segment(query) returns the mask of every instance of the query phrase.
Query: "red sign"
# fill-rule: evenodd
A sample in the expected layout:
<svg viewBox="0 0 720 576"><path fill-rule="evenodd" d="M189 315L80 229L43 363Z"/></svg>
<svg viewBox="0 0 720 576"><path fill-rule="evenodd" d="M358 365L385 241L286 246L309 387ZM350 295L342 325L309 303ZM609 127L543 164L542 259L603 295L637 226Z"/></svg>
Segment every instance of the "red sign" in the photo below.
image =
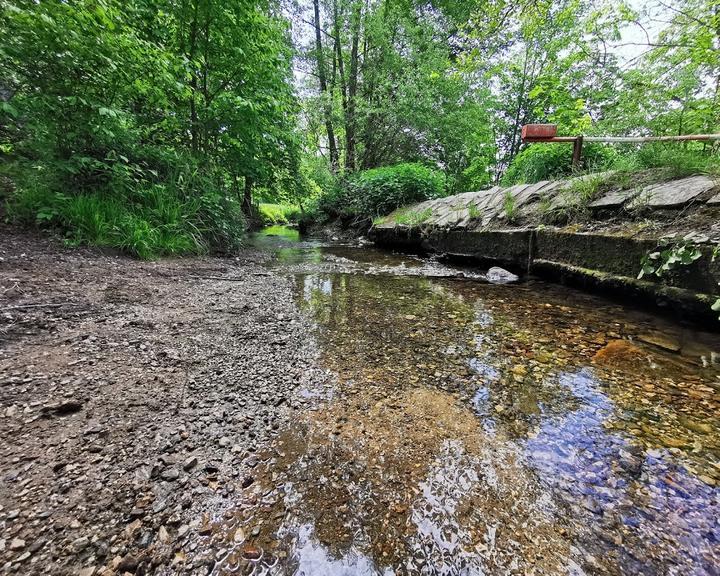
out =
<svg viewBox="0 0 720 576"><path fill-rule="evenodd" d="M522 139L530 141L539 140L546 140L551 139L557 136L557 125L553 124L529 124L522 127Z"/></svg>

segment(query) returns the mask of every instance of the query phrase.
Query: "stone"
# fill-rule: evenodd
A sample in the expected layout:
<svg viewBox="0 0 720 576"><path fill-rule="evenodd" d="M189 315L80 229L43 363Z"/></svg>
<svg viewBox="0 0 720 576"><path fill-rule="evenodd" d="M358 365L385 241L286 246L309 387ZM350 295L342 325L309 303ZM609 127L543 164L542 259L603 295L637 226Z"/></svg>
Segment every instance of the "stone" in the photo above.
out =
<svg viewBox="0 0 720 576"><path fill-rule="evenodd" d="M26 544L24 540L19 538L15 538L11 541L9 546L10 550L19 550L24 548Z"/></svg>
<svg viewBox="0 0 720 576"><path fill-rule="evenodd" d="M183 464L183 468L185 471L189 471L197 465L198 461L197 457L194 456L190 456L185 460Z"/></svg>
<svg viewBox="0 0 720 576"><path fill-rule="evenodd" d="M88 546L90 542L88 536L83 536L78 538L71 543L71 547L76 551L74 552L80 552Z"/></svg>
<svg viewBox="0 0 720 576"><path fill-rule="evenodd" d="M95 566L90 566L80 570L78 573L78 576L94 576L96 570Z"/></svg>
<svg viewBox="0 0 720 576"><path fill-rule="evenodd" d="M638 335L637 339L642 342L653 345L668 351L675 352L679 352L681 349L681 344L679 340L671 335L659 332L651 332Z"/></svg>
<svg viewBox="0 0 720 576"><path fill-rule="evenodd" d="M719 193L714 196L710 198L707 202L708 205L713 205L720 204L720 193Z"/></svg>
<svg viewBox="0 0 720 576"><path fill-rule="evenodd" d="M485 276L488 282L495 284L500 284L513 283L519 280L518 276L502 268L498 267L491 267L487 272Z"/></svg>
<svg viewBox="0 0 720 576"><path fill-rule="evenodd" d="M616 340L611 340L608 344L597 351L593 357L593 362L600 364L613 365L631 364L645 362L645 354L638 346L627 340L618 339Z"/></svg>
<svg viewBox="0 0 720 576"><path fill-rule="evenodd" d="M593 202L589 204L589 207L593 209L604 209L617 208L621 207L624 203L633 198L640 192L636 189L630 189L628 190L618 190L609 192Z"/></svg>
<svg viewBox="0 0 720 576"><path fill-rule="evenodd" d="M697 421L682 415L678 415L678 420L683 426L692 431L701 434L709 434L713 432L713 426L705 422Z"/></svg>
<svg viewBox="0 0 720 576"><path fill-rule="evenodd" d="M146 513L144 509L137 507L135 507L130 511L129 516L134 519L143 517Z"/></svg>
<svg viewBox="0 0 720 576"><path fill-rule="evenodd" d="M161 472L160 476L163 480L168 481L174 481L178 479L180 475L179 470L175 467L167 468Z"/></svg>
<svg viewBox="0 0 720 576"><path fill-rule="evenodd" d="M29 551L26 551L17 558L18 563L19 562L23 562L29 558L30 558L31 554Z"/></svg>
<svg viewBox="0 0 720 576"><path fill-rule="evenodd" d="M159 541L163 543L167 543L170 541L170 537L168 532L165 526L161 526L158 531L158 537Z"/></svg>
<svg viewBox="0 0 720 576"><path fill-rule="evenodd" d="M638 207L646 205L655 208L664 208L678 207L686 204L702 194L711 190L716 186L713 180L705 176L695 176L691 177L655 185L643 189L632 203L633 207Z"/></svg>
<svg viewBox="0 0 720 576"><path fill-rule="evenodd" d="M262 552L257 546L248 545L243 548L243 554L244 558L252 560L258 559L262 557Z"/></svg>
<svg viewBox="0 0 720 576"><path fill-rule="evenodd" d="M41 412L47 415L68 415L77 412L83 408L83 401L70 399L72 400L66 400L56 403L46 405L41 408Z"/></svg>
<svg viewBox="0 0 720 576"><path fill-rule="evenodd" d="M241 483L242 489L247 488L253 484L254 483L254 479L252 476L248 475L243 478Z"/></svg>

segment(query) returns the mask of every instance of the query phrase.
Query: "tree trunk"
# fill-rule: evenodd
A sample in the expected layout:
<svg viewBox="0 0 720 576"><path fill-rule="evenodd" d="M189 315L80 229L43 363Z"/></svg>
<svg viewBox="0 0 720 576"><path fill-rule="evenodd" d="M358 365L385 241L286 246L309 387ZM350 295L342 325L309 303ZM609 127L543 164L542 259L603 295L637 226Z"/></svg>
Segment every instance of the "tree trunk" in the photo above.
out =
<svg viewBox="0 0 720 576"><path fill-rule="evenodd" d="M313 0L316 52L320 90L323 103L322 103L325 120L332 171L336 172L339 165L339 159L332 119L332 112L331 95L328 91L324 59L322 49L321 26L320 19L319 0Z"/></svg>
<svg viewBox="0 0 720 576"><path fill-rule="evenodd" d="M333 0L333 14L334 22L333 27L335 39L334 46L335 58L337 62L337 68L339 73L342 102L346 131L345 133L346 139L346 150L345 167L351 171L353 169L348 161L347 151L349 150L347 136L348 104L347 85L346 81L343 56L339 9L338 8L338 0Z"/></svg>
<svg viewBox="0 0 720 576"><path fill-rule="evenodd" d="M193 63L196 55L198 23L199 0L195 0L193 4L193 15L189 33L190 31L189 51L187 55L188 59L191 63L190 96L190 121L191 147L193 152L197 153L199 149L198 134L198 117L197 110L196 95L198 88L198 81L197 72Z"/></svg>
<svg viewBox="0 0 720 576"><path fill-rule="evenodd" d="M352 173L356 168L355 137L356 131L355 108L356 101L358 74L358 50L360 27L360 13L361 5L357 0L353 7L352 21L351 24L352 33L350 63L350 74L348 84L348 93L346 111L346 166Z"/></svg>
<svg viewBox="0 0 720 576"><path fill-rule="evenodd" d="M252 216L252 196L253 180L250 176L245 176L243 200L242 203L242 210L244 214L248 217Z"/></svg>

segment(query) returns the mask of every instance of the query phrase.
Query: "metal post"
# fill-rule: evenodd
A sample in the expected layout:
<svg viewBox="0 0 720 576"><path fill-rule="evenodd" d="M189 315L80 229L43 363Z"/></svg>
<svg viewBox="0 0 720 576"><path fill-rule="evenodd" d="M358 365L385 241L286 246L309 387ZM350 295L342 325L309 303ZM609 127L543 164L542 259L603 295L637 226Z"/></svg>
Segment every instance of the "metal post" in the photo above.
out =
<svg viewBox="0 0 720 576"><path fill-rule="evenodd" d="M582 168L581 164L582 160L582 151L584 138L582 135L575 138L573 146L572 167L573 171L578 171Z"/></svg>

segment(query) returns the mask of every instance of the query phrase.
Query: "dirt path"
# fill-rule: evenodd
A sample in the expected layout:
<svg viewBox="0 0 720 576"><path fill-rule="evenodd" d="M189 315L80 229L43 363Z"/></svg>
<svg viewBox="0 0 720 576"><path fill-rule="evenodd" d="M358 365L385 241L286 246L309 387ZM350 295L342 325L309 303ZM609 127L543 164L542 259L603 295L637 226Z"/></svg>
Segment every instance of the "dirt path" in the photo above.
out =
<svg viewBox="0 0 720 576"><path fill-rule="evenodd" d="M258 453L295 408L290 392L299 385L326 377L314 364L315 353L305 322L294 305L289 281L262 268L263 254L249 250L235 259L197 258L147 263L88 250L65 249L56 242L6 231L0 233L0 468L0 565L3 573L40 574L207 573L215 558L194 543L212 518L219 516L238 492L251 488Z"/></svg>

